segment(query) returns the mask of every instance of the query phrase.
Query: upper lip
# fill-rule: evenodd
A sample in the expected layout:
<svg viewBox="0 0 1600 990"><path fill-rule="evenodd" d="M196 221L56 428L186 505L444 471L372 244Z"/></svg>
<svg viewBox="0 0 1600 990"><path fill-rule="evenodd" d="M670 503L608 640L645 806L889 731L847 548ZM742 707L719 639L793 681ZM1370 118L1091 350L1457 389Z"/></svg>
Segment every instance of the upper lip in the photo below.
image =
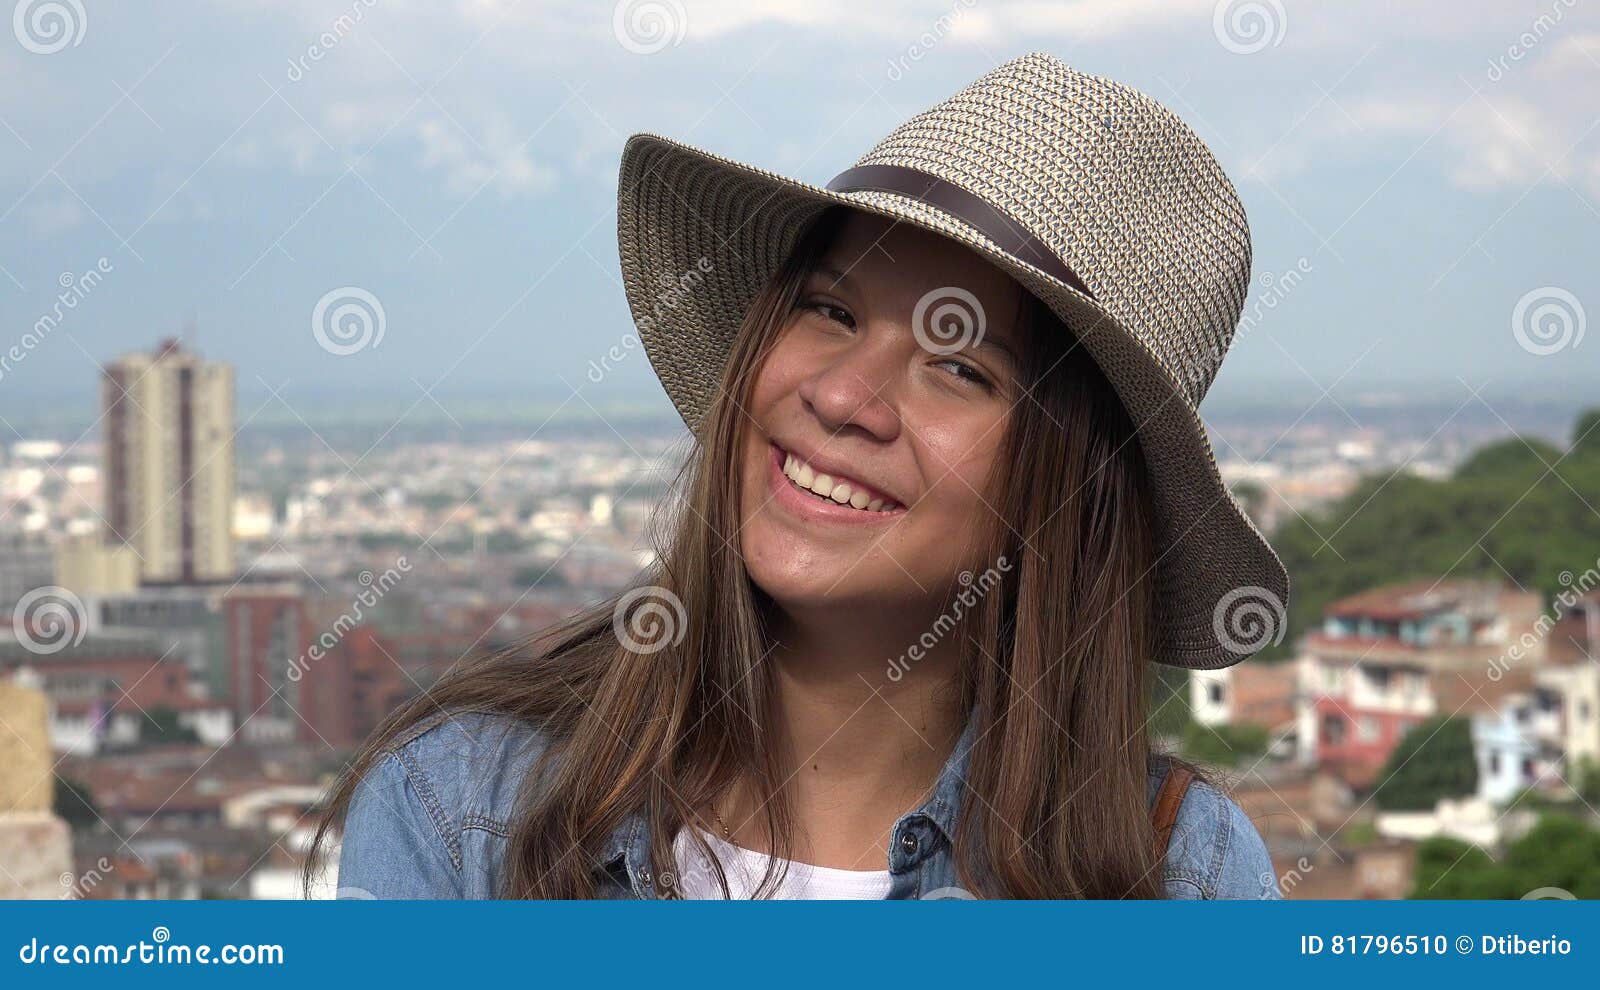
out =
<svg viewBox="0 0 1600 990"><path fill-rule="evenodd" d="M864 490L870 498L879 498L905 506L908 502L883 487L862 479L852 470L846 469L841 462L818 453L801 445L778 440L772 442L783 451L796 457L808 464L816 471L847 483L854 489Z"/></svg>

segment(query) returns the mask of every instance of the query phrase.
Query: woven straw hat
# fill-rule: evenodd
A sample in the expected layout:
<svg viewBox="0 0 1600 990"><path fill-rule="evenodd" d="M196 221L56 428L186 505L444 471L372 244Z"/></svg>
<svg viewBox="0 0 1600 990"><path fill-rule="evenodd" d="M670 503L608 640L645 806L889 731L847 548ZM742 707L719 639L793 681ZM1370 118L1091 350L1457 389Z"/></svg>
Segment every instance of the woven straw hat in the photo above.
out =
<svg viewBox="0 0 1600 990"><path fill-rule="evenodd" d="M1289 582L1280 559L1224 486L1197 409L1231 342L1249 284L1250 244L1243 204L1207 148L1175 114L1130 87L1075 71L1048 54L1029 54L996 68L953 96L906 121L825 187L809 185L649 134L633 135L621 156L618 211L619 248L626 295L647 353L663 385L692 431L698 429L715 396L731 342L751 301L812 219L829 206L844 205L937 232L973 249L1046 303L1086 346L1132 415L1150 474L1157 517L1159 662L1198 669L1229 666L1282 637Z"/></svg>

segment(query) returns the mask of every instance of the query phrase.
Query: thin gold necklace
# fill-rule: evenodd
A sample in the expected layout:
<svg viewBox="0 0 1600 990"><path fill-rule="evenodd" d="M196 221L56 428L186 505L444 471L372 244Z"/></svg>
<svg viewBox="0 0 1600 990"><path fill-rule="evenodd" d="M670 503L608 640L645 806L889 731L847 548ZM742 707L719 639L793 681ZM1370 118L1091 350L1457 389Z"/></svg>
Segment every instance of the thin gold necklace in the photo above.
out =
<svg viewBox="0 0 1600 990"><path fill-rule="evenodd" d="M732 841L732 836L731 831L723 821L718 812L714 808L711 809L712 815L725 840Z"/></svg>

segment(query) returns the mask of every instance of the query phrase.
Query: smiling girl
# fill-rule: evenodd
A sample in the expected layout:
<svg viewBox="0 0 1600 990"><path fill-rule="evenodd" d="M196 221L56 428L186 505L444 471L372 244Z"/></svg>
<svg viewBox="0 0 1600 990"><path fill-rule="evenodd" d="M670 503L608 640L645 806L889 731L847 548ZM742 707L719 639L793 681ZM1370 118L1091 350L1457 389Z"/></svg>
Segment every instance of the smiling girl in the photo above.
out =
<svg viewBox="0 0 1600 990"><path fill-rule="evenodd" d="M1180 762L1151 752L1150 663L1214 669L1243 659L1265 640L1240 642L1231 607L1242 599L1280 615L1289 591L1280 561L1223 487L1195 409L1228 347L1249 280L1249 239L1238 197L1204 146L1178 118L1137 92L1033 54L1004 65L902 126L824 189L782 178L652 136L636 135L623 154L618 223L624 281L651 363L697 439L655 563L637 585L522 648L464 666L385 721L335 790L324 829L344 818L339 884L347 894L383 897L815 897L1218 898L1279 896L1273 869L1254 827L1234 803ZM704 277L667 307L652 300L686 270Z"/></svg>

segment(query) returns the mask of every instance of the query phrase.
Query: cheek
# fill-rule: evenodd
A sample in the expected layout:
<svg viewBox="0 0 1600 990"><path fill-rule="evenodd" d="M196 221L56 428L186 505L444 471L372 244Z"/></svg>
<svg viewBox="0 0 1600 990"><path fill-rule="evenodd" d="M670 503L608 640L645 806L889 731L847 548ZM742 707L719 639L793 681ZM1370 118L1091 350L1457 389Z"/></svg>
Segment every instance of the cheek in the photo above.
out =
<svg viewBox="0 0 1600 990"><path fill-rule="evenodd" d="M930 478L937 479L931 489L941 522L955 525L963 522L968 529L991 523L995 517L992 506L997 502L990 492L1000 465L1005 428L1004 418L985 417L972 422L955 422L942 424L920 432L921 455Z"/></svg>
<svg viewBox="0 0 1600 990"><path fill-rule="evenodd" d="M759 417L786 396L794 393L807 373L807 363L804 348L799 346L794 334L785 329L759 365L751 390L749 410Z"/></svg>

